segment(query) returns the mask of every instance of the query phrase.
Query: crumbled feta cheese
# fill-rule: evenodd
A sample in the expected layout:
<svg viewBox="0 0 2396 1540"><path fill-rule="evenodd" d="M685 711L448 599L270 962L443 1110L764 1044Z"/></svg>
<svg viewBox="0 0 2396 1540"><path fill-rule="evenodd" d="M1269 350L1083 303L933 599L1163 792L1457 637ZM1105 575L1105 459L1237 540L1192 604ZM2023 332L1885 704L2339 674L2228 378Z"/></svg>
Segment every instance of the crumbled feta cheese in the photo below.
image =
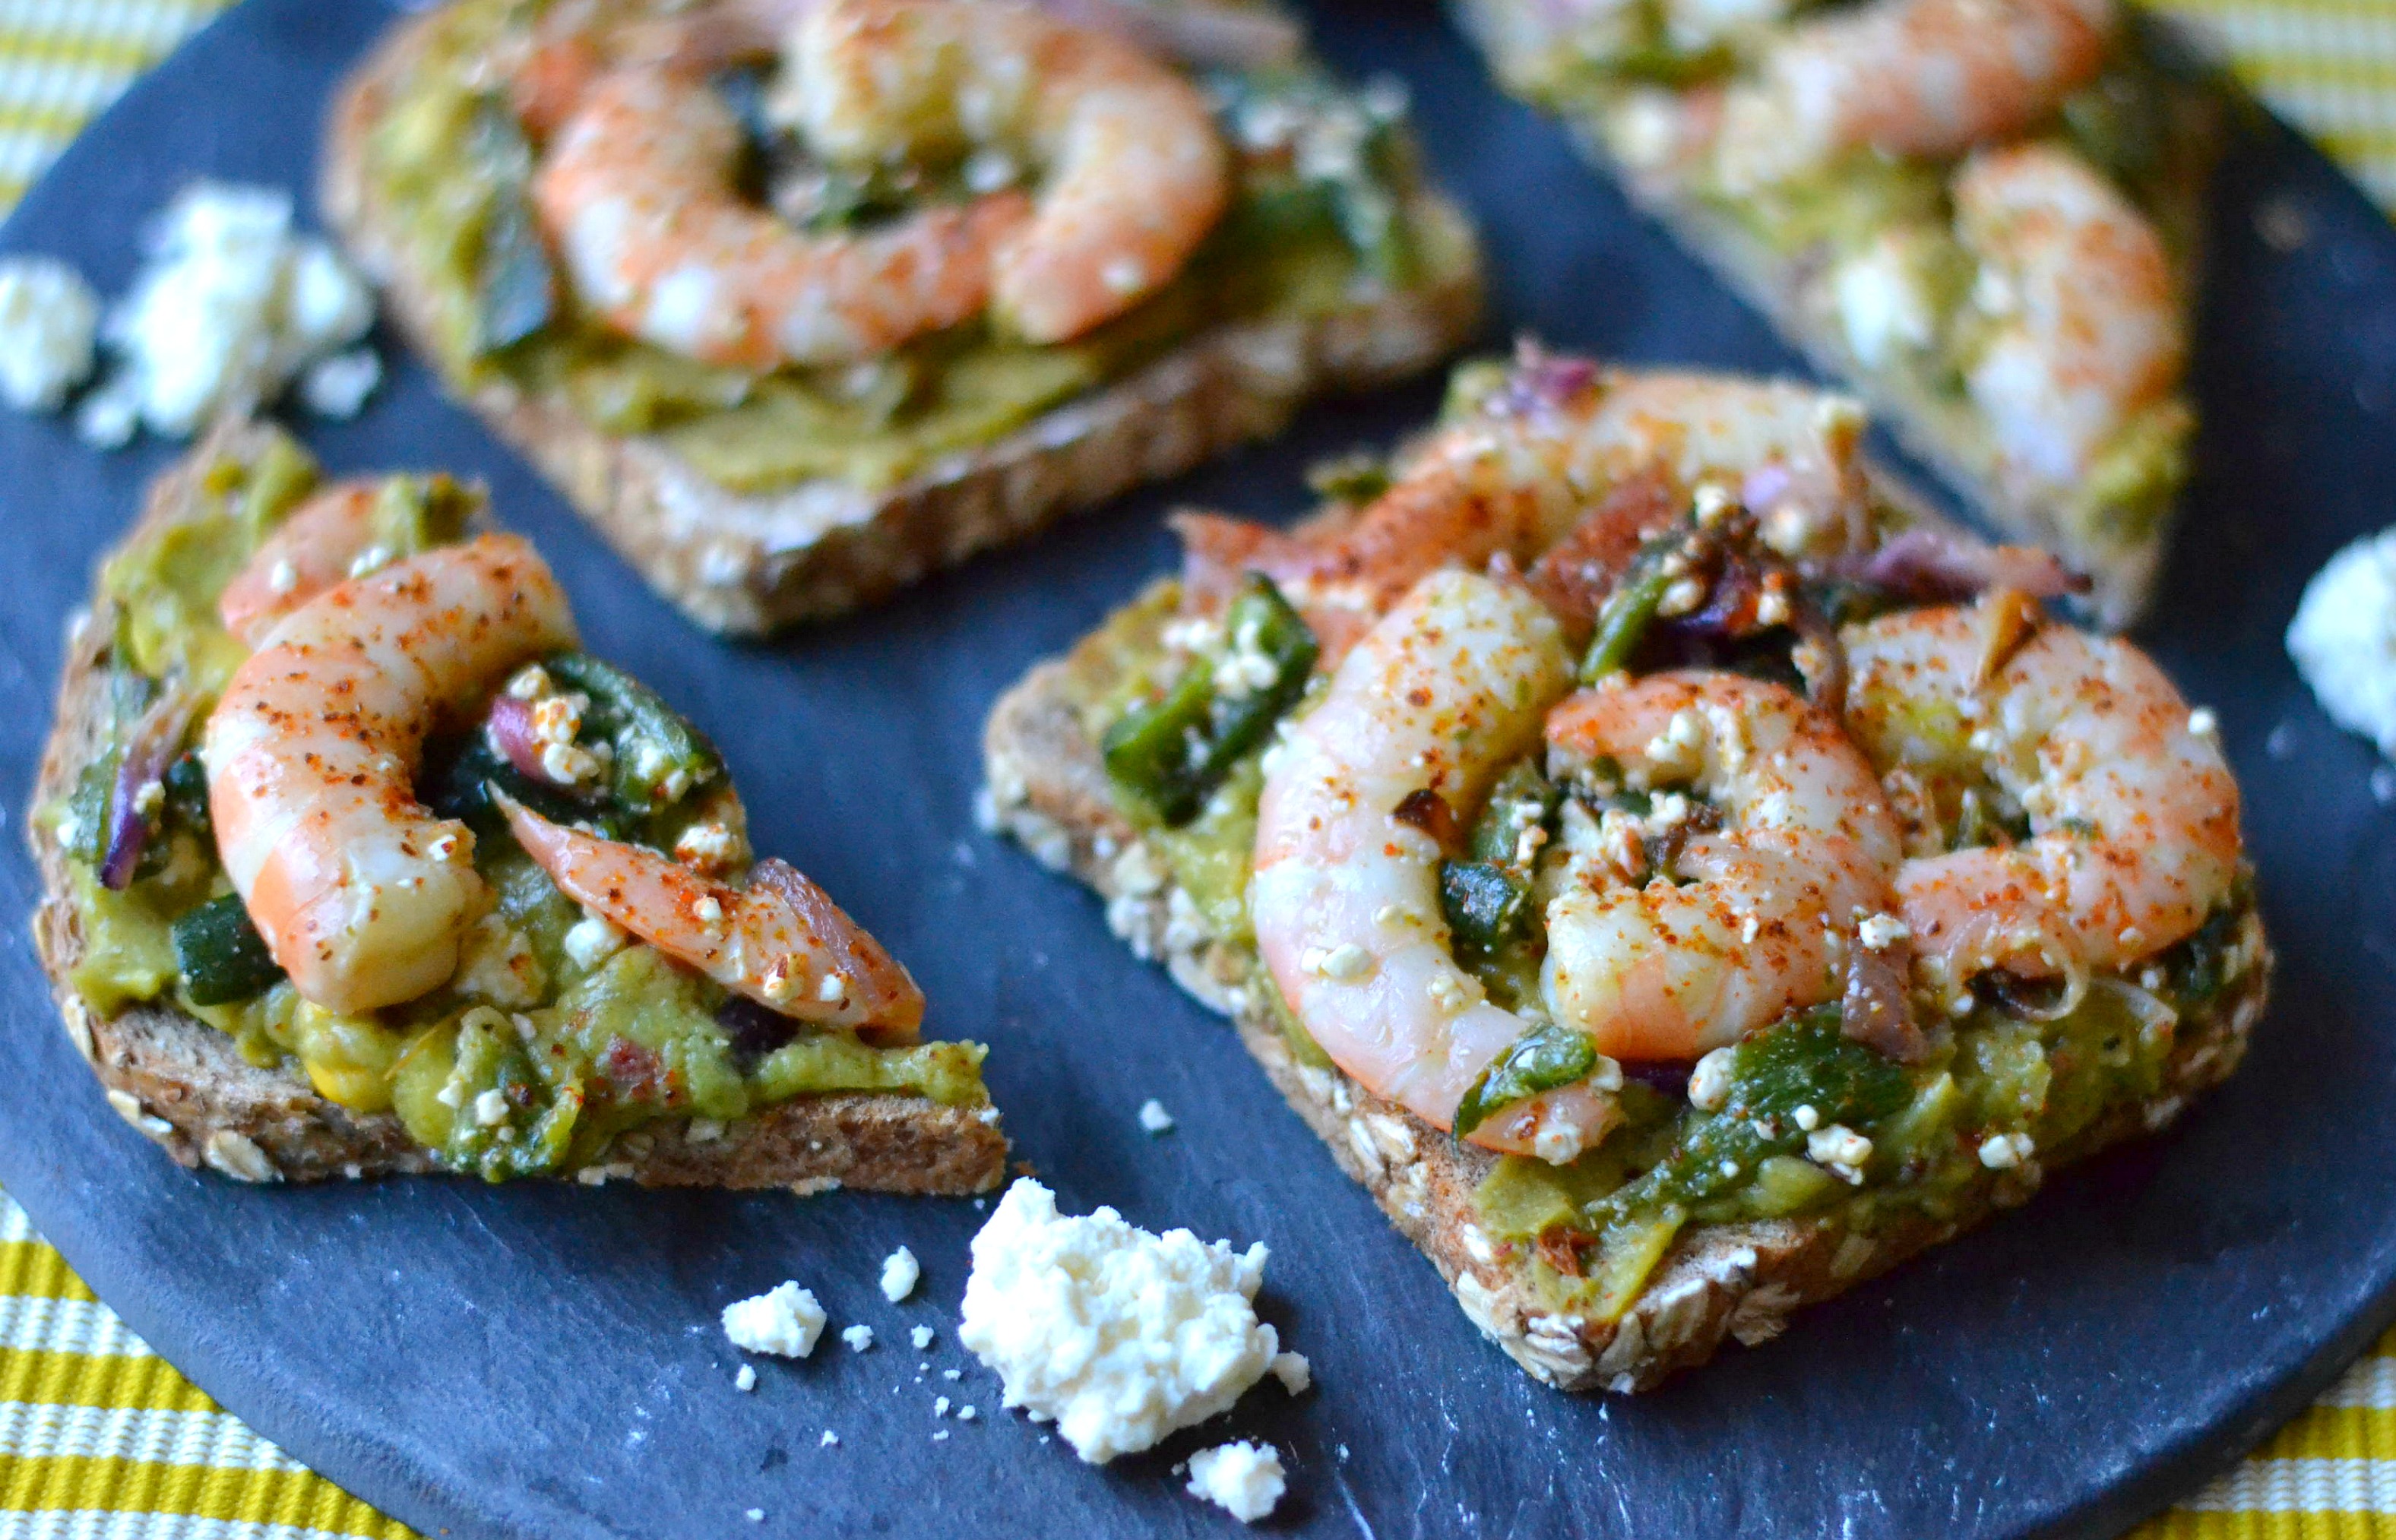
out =
<svg viewBox="0 0 2396 1540"><path fill-rule="evenodd" d="M676 839L672 853L678 862L707 872L719 872L746 864L746 841L720 820L704 820L691 824Z"/></svg>
<svg viewBox="0 0 2396 1540"><path fill-rule="evenodd" d="M861 1352L869 1349L873 1344L876 1335L869 1324L858 1323L844 1328L840 1334L845 1344L854 1352Z"/></svg>
<svg viewBox="0 0 2396 1540"><path fill-rule="evenodd" d="M1978 1152L1979 1159L1984 1167L1993 1170L2012 1169L2019 1166L2034 1153L2034 1143L2029 1135L2017 1132L1991 1135L1981 1143Z"/></svg>
<svg viewBox="0 0 2396 1540"><path fill-rule="evenodd" d="M1137 1114L1140 1126L1151 1135L1161 1135L1170 1131L1176 1126L1176 1121L1155 1098L1150 1098L1141 1105Z"/></svg>
<svg viewBox="0 0 2396 1540"><path fill-rule="evenodd" d="M833 1447L838 1445L840 1440L836 1433L832 1430L827 1428L822 1432L819 1441L819 1447Z"/></svg>
<svg viewBox="0 0 2396 1540"><path fill-rule="evenodd" d="M732 1344L745 1350L795 1358L809 1357L826 1323L826 1315L811 1292L801 1288L795 1281L786 1281L765 1294L736 1302L722 1312L722 1328Z"/></svg>
<svg viewBox="0 0 2396 1540"><path fill-rule="evenodd" d="M1301 967L1333 982L1346 983L1359 982L1372 975L1377 965L1372 954L1354 943L1343 943L1332 949L1307 948L1301 955Z"/></svg>
<svg viewBox="0 0 2396 1540"><path fill-rule="evenodd" d="M1889 364L1898 352L1923 349L1934 339L1935 319L1931 299L1909 244L1902 236L1884 233L1864 251L1840 264L1832 278L1832 297L1847 346L1863 367L1877 369Z"/></svg>
<svg viewBox="0 0 2396 1540"><path fill-rule="evenodd" d="M1297 1396L1305 1393L1311 1386L1311 1363L1304 1356L1294 1351L1285 1351L1275 1354L1270 1365L1270 1373L1281 1383L1287 1394Z"/></svg>
<svg viewBox="0 0 2396 1540"><path fill-rule="evenodd" d="M910 1249L902 1244L884 1259L879 1282L880 1290L885 1299L894 1304L902 1301L912 1292L921 1276L920 1264ZM918 1328L919 1332L928 1333L927 1328Z"/></svg>
<svg viewBox="0 0 2396 1540"><path fill-rule="evenodd" d="M1801 1131L1811 1133L1820 1126L1820 1115L1817 1109L1809 1104L1801 1104L1792 1111L1792 1119Z"/></svg>
<svg viewBox="0 0 2396 1540"><path fill-rule="evenodd" d="M140 399L127 379L122 378L111 380L87 394L75 409L74 427L77 436L91 446L103 449L119 448L129 443L140 426Z"/></svg>
<svg viewBox="0 0 2396 1540"><path fill-rule="evenodd" d="M495 1087L481 1091L474 1099L473 1110L476 1124L483 1127L494 1127L508 1121L509 1108L504 1093Z"/></svg>
<svg viewBox="0 0 2396 1540"><path fill-rule="evenodd" d="M1897 941L1910 938L1911 933L1904 922L1892 914L1875 913L1865 918L1858 926L1857 937L1866 948L1874 951L1884 950Z"/></svg>
<svg viewBox="0 0 2396 1540"><path fill-rule="evenodd" d="M273 399L313 361L357 342L373 322L372 292L338 253L322 240L294 234L292 199L280 190L203 181L185 189L161 215L145 265L102 325L102 336L121 359L119 378L143 423L163 435L186 437L221 412L244 410Z"/></svg>
<svg viewBox="0 0 2396 1540"><path fill-rule="evenodd" d="M745 1392L754 1391L758 1377L754 1367L746 1363L739 1365L735 1381L737 1389Z"/></svg>
<svg viewBox="0 0 2396 1540"><path fill-rule="evenodd" d="M960 1380L962 1376L962 1371L952 1368L942 1371L943 1378L952 1382Z"/></svg>
<svg viewBox="0 0 2396 1540"><path fill-rule="evenodd" d="M1537 1158L1551 1165L1564 1165L1576 1161L1583 1151L1584 1140L1582 1130L1575 1122L1542 1123L1533 1137L1533 1152Z"/></svg>
<svg viewBox="0 0 2396 1540"><path fill-rule="evenodd" d="M944 1395L936 1397L933 1410L936 1417L945 1416L948 1413L952 1404L951 1399Z"/></svg>
<svg viewBox="0 0 2396 1540"><path fill-rule="evenodd" d="M972 1244L973 1265L964 1299L959 1338L1003 1378L1005 1405L1026 1407L1036 1421L1054 1420L1083 1459L1095 1464L1151 1447L1169 1433L1225 1411L1267 1372L1280 1346L1274 1327L1258 1321L1252 1305L1269 1253L1260 1242L1238 1254L1226 1242L1203 1243L1186 1228L1155 1235L1130 1226L1111 1207L1082 1217L1061 1216L1050 1190L1028 1177L1013 1184Z"/></svg>
<svg viewBox="0 0 2396 1540"><path fill-rule="evenodd" d="M629 935L603 915L587 909L583 918L567 930L562 943L564 951L580 969L592 971L629 943Z"/></svg>
<svg viewBox="0 0 2396 1540"><path fill-rule="evenodd" d="M2396 760L2396 527L2354 542L2335 555L2309 581L2286 635L2287 649L2324 710L2342 727L2372 739L2383 754Z"/></svg>
<svg viewBox="0 0 2396 1540"><path fill-rule="evenodd" d="M479 918L462 938L460 958L451 982L454 990L507 1009L528 1006L539 1000L548 983L548 975L527 938L501 915L494 911Z"/></svg>
<svg viewBox="0 0 2396 1540"><path fill-rule="evenodd" d="M1870 1138L1840 1123L1832 1123L1809 1133L1807 1138L1808 1158L1853 1185L1859 1185L1862 1179L1862 1168L1872 1153L1873 1146Z"/></svg>
<svg viewBox="0 0 2396 1540"><path fill-rule="evenodd" d="M100 305L89 285L67 263L40 256L0 259L0 398L19 411L55 411L72 390L90 378Z"/></svg>
<svg viewBox="0 0 2396 1540"><path fill-rule="evenodd" d="M754 1507L745 1510L745 1517L751 1523L762 1523L765 1518L764 1510Z"/></svg>
<svg viewBox="0 0 2396 1540"><path fill-rule="evenodd" d="M382 366L379 355L370 348L359 348L327 356L310 365L300 378L300 399L311 413L342 421L355 417L382 378Z"/></svg>
<svg viewBox="0 0 2396 1540"><path fill-rule="evenodd" d="M911 1343L917 1351L925 1350L930 1347L936 1336L935 1329L927 1325L917 1325L911 1330Z"/></svg>
<svg viewBox="0 0 2396 1540"><path fill-rule="evenodd" d="M969 1422L975 1420L978 1416L978 1410L973 1404L965 1404L958 1409L956 1415L958 1420Z"/></svg>
<svg viewBox="0 0 2396 1540"><path fill-rule="evenodd" d="M1242 1440L1207 1449L1191 1456L1187 1490L1191 1494L1217 1504L1246 1524L1269 1516L1285 1491L1285 1472L1273 1444L1259 1445Z"/></svg>
<svg viewBox="0 0 2396 1540"><path fill-rule="evenodd" d="M1701 1057L1693 1069L1687 1087L1687 1095L1691 1105L1703 1111L1717 1110L1727 1099L1735 1050L1728 1047L1713 1049Z"/></svg>

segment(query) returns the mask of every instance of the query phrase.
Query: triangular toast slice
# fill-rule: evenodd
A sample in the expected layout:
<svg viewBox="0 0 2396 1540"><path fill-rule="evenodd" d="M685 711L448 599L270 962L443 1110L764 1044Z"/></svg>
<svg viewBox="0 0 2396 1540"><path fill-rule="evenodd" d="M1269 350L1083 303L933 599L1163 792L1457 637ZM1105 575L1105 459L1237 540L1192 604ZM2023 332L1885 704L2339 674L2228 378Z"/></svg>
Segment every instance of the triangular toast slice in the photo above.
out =
<svg viewBox="0 0 2396 1540"><path fill-rule="evenodd" d="M2220 86L2156 24L2106 0L2010 0L1976 9L1959 0L1877 0L1834 11L1799 7L1633 7L1510 0L1460 0L1457 12L1508 90L1561 116L1587 154L1824 372L1859 390L1903 445L1931 466L2003 537L2051 549L2092 578L2095 617L2112 629L2131 625L2151 602L2196 418L2185 381L2209 180L2225 118ZM2070 60L2014 95L1953 111L1976 126L1927 128L1908 103L1954 86L1934 33L1948 22L1979 63L2004 49ZM2100 206L2108 223L2038 272L2013 259L2018 234ZM2119 373L2097 383L2077 357L2027 371L2017 365L2048 345L2029 334L2043 324L2048 333L2118 350ZM1842 139L1814 129L1822 100L1840 92L1858 101ZM1997 35L2013 25L2040 29L2016 45Z"/></svg>
<svg viewBox="0 0 2396 1540"><path fill-rule="evenodd" d="M1420 174L1398 90L1365 91L1335 82L1307 57L1298 24L1270 4L1188 7L1231 14L1207 89L1221 92L1224 121L1254 124L1233 202L1215 240L1172 289L1128 316L1059 346L1015 346L985 338L978 319L855 369L735 374L609 339L565 307L527 335L490 346L474 271L503 272L498 237L512 232L526 262L541 261L512 210L530 152L493 81L537 16L581 16L591 27L781 8L719 0L693 8L627 0L543 10L497 0L455 0L397 22L345 85L331 116L322 165L321 206L383 294L389 315L454 394L530 459L649 583L705 627L747 634L843 613L984 550L1281 430L1310 398L1387 384L1431 368L1470 337L1480 313L1481 259L1470 219ZM1179 4L1132 3L1072 8L1134 24L1151 12L1169 29ZM1293 148L1301 163L1347 169L1292 176Z"/></svg>
<svg viewBox="0 0 2396 1540"><path fill-rule="evenodd" d="M1201 763L1202 735L1168 763L1106 753L1139 743L1114 731L1152 701L1182 706L1190 681L1234 679L1300 721L1324 678L1257 680L1249 655L1304 672L1317 653L1290 644L1285 617L1241 642L1242 618L1184 610L1185 580L1159 579L1063 656L1037 665L996 703L985 728L984 821L1099 895L1108 928L1209 1008L1227 1016L1284 1097L1441 1273L1475 1326L1534 1375L1566 1389L1642 1390L1710 1358L1728 1337L1752 1346L1778 1334L1801 1307L1833 1296L2034 1194L2045 1175L2109 1145L2156 1132L2236 1066L2268 995L2270 958L2248 884L2237 886L2199 936L2103 990L2150 986L2173 992L2178 1011L2168 1036L2148 1042L2137 1081L2078 1104L2043 1080L2030 1096L2037 1144L1979 1146L1931 1060L1897 1060L1917 1099L1887 1124L1865 1123L1886 1146L1857 1208L1799 1135L1746 1122L1735 1069L1730 1110L1705 1114L1669 1072L1639 1081L1678 1109L1657 1135L1624 1134L1561 1166L1459 1140L1345 1072L1300 1025L1259 955L1248 905L1258 803L1277 740L1270 720L1170 814L1140 777ZM1999 585L2054 564L2031 551L1992 551L1925 514L1866 468L1871 536L1840 569L1925 597L1952 579ZM1745 1166L1706 1196L1685 1212L1657 1209L1622 1235L1577 1228L1576 1206L1704 1149L1736 1148ZM1958 1065L1999 1041L2048 1031L2069 1063L2073 1025L2022 1028L2007 1000L1992 996L1948 1025L1951 1003L1915 1006L1933 1039L1951 1031ZM1250 549L1291 553L1372 516L1338 497L1290 539L1259 533ZM1618 493L1647 498L1659 468L1632 464L1578 487L1581 510L1600 513ZM1634 389L1643 376L1533 360L1569 389ZM1804 1031L1840 1036L1798 1014L1745 1040L1787 1051ZM1632 584L1617 560L1591 565L1602 617ZM1664 513L1691 507L1690 489L1663 468ZM1400 498L1406 470L1441 453L1429 439L1395 461ZM1348 467L1324 485L1386 486L1386 478ZM1524 371L1498 394L1537 398L1542 387ZM2205 959L2183 998L2180 968L2200 952ZM1356 570L1332 559L1315 569L1336 581ZM1920 1151L1932 1176L1916 1181L1906 1149ZM1712 422L1719 442L1740 436L1740 423ZM1484 814L1468 804L1448 810L1468 826Z"/></svg>
<svg viewBox="0 0 2396 1540"><path fill-rule="evenodd" d="M486 524L479 493L438 477L390 477L320 489L309 457L272 426L223 425L154 483L140 520L101 566L89 608L76 616L28 832L45 882L34 935L67 1028L120 1114L180 1162L252 1182L447 1171L678 1185L964 1193L997 1186L1006 1148L972 1042L914 1042L921 993L861 931L854 957L894 983L896 1006L859 1026L797 1019L723 985L570 900L512 837L495 790L536 801L569 830L600 828L632 841L661 843L678 823L677 856L648 851L719 912L770 878L790 887L812 920L855 932L819 891L777 862L751 862L740 803L711 746L645 687L581 653L552 654L539 677L516 670L511 683L540 679L582 717L511 757L488 721L439 724L414 789L439 816L461 812L487 898L468 925L449 983L382 1009L324 1010L300 996L224 874L198 756L215 693L248 651L220 622L222 593L244 569L257 598L255 549L319 490L360 499L382 540L324 601L375 581L378 563L472 537ZM694 768L636 814L603 775L625 730L690 750ZM265 595L313 584L304 561L270 564ZM579 786L547 775L549 748L584 757Z"/></svg>

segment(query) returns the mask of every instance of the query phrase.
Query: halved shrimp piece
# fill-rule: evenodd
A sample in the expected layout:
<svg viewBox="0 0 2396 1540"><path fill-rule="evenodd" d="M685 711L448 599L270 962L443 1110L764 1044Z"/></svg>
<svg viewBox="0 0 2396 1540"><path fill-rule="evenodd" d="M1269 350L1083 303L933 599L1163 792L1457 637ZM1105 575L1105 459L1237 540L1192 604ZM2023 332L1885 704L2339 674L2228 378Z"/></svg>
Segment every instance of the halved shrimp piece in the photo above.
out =
<svg viewBox="0 0 2396 1540"><path fill-rule="evenodd" d="M1853 670L1848 729L1884 774L1981 782L2011 800L2029 819L2029 840L1919 856L1903 864L1897 884L1917 956L1950 991L1992 968L2028 978L2085 978L2089 970L2127 966L2190 936L2230 894L2240 862L2239 792L2217 741L2153 662L2128 643L2047 623L2005 657L1992 658L1990 629L1973 609L1943 607L1886 616L1844 633Z"/></svg>
<svg viewBox="0 0 2396 1540"><path fill-rule="evenodd" d="M1570 670L1558 625L1522 587L1447 570L1426 578L1346 656L1319 705L1296 721L1267 769L1260 803L1250 903L1258 949L1273 980L1311 1038L1353 1079L1440 1128L1448 1128L1474 1082L1535 1024L1489 1002L1482 984L1456 962L1440 896L1441 845L1397 809L1428 791L1458 810L1476 809L1503 768L1537 746L1542 711L1569 686ZM1550 1133L1548 1148L1566 1158L1599 1141L1616 1115L1610 1097L1553 1097L1551 1104L1568 1130L1517 1113L1490 1119L1468 1135L1477 1145L1529 1152Z"/></svg>
<svg viewBox="0 0 2396 1540"><path fill-rule="evenodd" d="M1332 536L1311 539L1211 515L1183 515L1176 524L1187 545L1186 594L1194 607L1218 603L1246 570L1270 576L1316 629L1326 660L1333 660L1428 573L1449 563L1479 567L1501 553L1526 566L1604 504L1611 488L1656 477L1684 498L1702 483L1717 483L1737 495L1761 518L1768 539L1787 555L1831 555L1861 548L1871 532L1870 498L1858 451L1864 416L1852 399L1798 385L1696 374L1606 375L1567 360L1528 358L1486 411L1432 434L1406 455L1393 485ZM1656 516L1656 498L1626 498L1612 507L1624 527L1609 541L1584 528L1579 538L1610 549L1635 546Z"/></svg>
<svg viewBox="0 0 2396 1540"><path fill-rule="evenodd" d="M915 1042L924 1011L924 996L905 969L816 885L785 863L769 858L752 867L745 888L716 882L656 851L561 827L504 796L498 799L520 844L566 895L726 988L779 1014L895 1043Z"/></svg>
<svg viewBox="0 0 2396 1540"><path fill-rule="evenodd" d="M2098 454L2136 411L2164 398L2181 375L2189 340L2170 259L2153 225L2118 189L2079 157L2057 144L2034 143L1977 155L1958 173L1954 184L1958 235L1982 265L1974 302L1993 316L1994 335L1966 374L1966 388L1991 425L2001 477L2027 494L2070 492L2088 474Z"/></svg>
<svg viewBox="0 0 2396 1540"><path fill-rule="evenodd" d="M411 789L425 737L437 724L479 706L519 663L577 641L565 596L531 546L513 537L488 534L466 544L443 547L333 587L283 619L233 676L204 730L211 810L223 867L273 954L303 998L345 1015L409 1000L446 983L455 970L461 936L485 906L485 885L472 866L473 834L461 824L430 816Z"/></svg>
<svg viewBox="0 0 2396 1540"><path fill-rule="evenodd" d="M2044 118L2100 71L2120 19L2112 0L1875 0L1798 23L1772 48L1756 81L1732 87L1722 108L1720 153L1724 177L1735 185L1811 168L1844 149L1869 149L1891 155L1943 156L2018 133Z"/></svg>
<svg viewBox="0 0 2396 1540"><path fill-rule="evenodd" d="M1552 768L1566 774L1605 760L1635 789L1683 788L1706 801L1661 796L1646 832L1678 837L1668 870L1626 873L1616 858L1577 858L1547 909L1548 948L1541 989L1558 1022L1589 1033L1603 1053L1623 1060L1690 1062L1797 1011L1841 996L1845 956L1862 920L1895 909L1891 878L1902 852L1898 830L1870 764L1831 719L1783 686L1726 673L1680 670L1581 691L1550 713L1546 727ZM1607 830L1601 846L1640 832Z"/></svg>

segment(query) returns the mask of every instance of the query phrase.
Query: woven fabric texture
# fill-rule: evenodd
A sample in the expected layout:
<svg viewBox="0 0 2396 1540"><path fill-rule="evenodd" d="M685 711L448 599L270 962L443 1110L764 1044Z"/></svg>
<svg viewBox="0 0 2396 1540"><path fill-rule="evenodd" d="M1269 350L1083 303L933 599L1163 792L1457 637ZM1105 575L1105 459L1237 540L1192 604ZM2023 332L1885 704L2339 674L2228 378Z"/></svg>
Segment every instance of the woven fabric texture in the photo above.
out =
<svg viewBox="0 0 2396 1540"><path fill-rule="evenodd" d="M132 1334L32 1231L21 1210L0 1194L0 1540L310 1540L335 1535L405 1540L411 1532L310 1472L222 1410ZM2396 1540L2396 1333L2389 1334L2324 1397L2237 1467L2137 1533L2137 1540ZM2211 38L2250 88L2337 158L2383 206L2396 211L2396 0L2164 0L2160 6ZM0 0L0 212L12 205L90 117L220 7L223 0Z"/></svg>

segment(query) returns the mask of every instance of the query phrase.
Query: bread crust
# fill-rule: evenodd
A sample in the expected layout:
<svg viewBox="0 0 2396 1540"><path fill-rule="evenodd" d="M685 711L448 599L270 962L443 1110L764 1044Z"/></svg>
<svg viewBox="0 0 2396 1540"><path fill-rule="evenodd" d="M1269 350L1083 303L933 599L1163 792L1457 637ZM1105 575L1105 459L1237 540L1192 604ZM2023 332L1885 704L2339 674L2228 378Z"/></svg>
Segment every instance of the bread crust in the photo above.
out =
<svg viewBox="0 0 2396 1540"><path fill-rule="evenodd" d="M236 1179L254 1182L428 1173L445 1170L389 1113L355 1114L316 1093L302 1072L250 1065L223 1032L163 1002L134 1005L105 1017L91 1010L69 981L86 949L69 888L65 856L47 819L27 819L28 838L43 878L43 897L33 917L34 943L70 1038L99 1077L113 1109L186 1167L204 1164ZM646 1186L789 1187L810 1190L837 1186L911 1193L954 1194L992 1190L1004 1176L1007 1146L994 1108L954 1108L892 1093L846 1093L798 1098L730 1123L676 1118L619 1135L595 1162L571 1175L587 1183L624 1177ZM116 622L109 600L96 591L90 607L72 617L52 733L47 742L31 805L44 807L71 791L80 770L102 746L107 724L106 671ZM273 431L228 422L153 484L136 535L185 515L196 504L206 467L223 458L252 458Z"/></svg>
<svg viewBox="0 0 2396 1540"><path fill-rule="evenodd" d="M1479 1330L1535 1376L1565 1390L1642 1391L1711 1357L1727 1335L1751 1347L1777 1335L1798 1308L1831 1297L2032 1195L2045 1174L2108 1146L2168 1125L2191 1096L2234 1069L2268 995L2270 955L2252 915L2248 940L2262 962L2203 1019L2185 1022L2156 1097L2116 1109L2072 1140L1974 1188L1952 1220L1912 1217L1866 1239L1804 1218L1701 1227L1685 1230L1618 1322L1558 1314L1538 1297L1527 1252L1508 1255L1476 1226L1471 1195L1497 1158L1448 1136L1333 1068L1301 1062L1277 1028L1254 949L1219 941L1112 801L1100 757L1074 702L1111 667L1094 637L1065 657L1039 664L997 702L986 728L985 821L1100 895L1109 926L1142 959L1161 962L1185 991L1232 1020L1245 1045L1293 1109L1328 1146L1341 1168L1369 1189L1393 1225L1429 1256Z"/></svg>
<svg viewBox="0 0 2396 1540"><path fill-rule="evenodd" d="M2058 551L2094 584L2087 604L2094 619L2108 630L2126 630L2147 614L2167 551L2173 519L2169 511L2136 549L2093 547L2060 525L2043 501L2005 488L1983 472L1971 438L1977 414L1927 392L1899 376L1862 366L1837 325L1806 306L1818 265L1803 256L1777 253L1732 218L1685 194L1668 178L1640 174L1614 155L1593 118L1559 114L1582 155L1621 187L1638 208L1663 227L1804 355L1813 368L1857 390L1906 451L1924 463L2005 538ZM2165 193L2174 206L2172 224L2185 245L2184 305L2191 322L2201 265L2202 199L2222 131L2220 106L2210 95L2187 92L2174 101L2184 117L2176 142L2191 174ZM1509 66L1497 41L1507 33L1505 17L1524 0L1448 0L1458 21L1502 77Z"/></svg>
<svg viewBox="0 0 2396 1540"><path fill-rule="evenodd" d="M1218 325L1100 389L1064 404L979 449L950 456L917 476L877 495L825 479L770 494L737 494L712 482L659 438L610 434L585 422L561 392L534 393L500 379L463 392L463 403L532 461L642 576L701 626L752 635L854 610L926 575L1146 483L1178 474L1244 442L1275 434L1310 396L1380 386L1424 371L1464 343L1481 316L1480 264L1469 220L1453 203L1427 191L1411 209L1471 259L1427 286L1313 317ZM427 295L365 172L364 140L427 37L437 12L399 22L341 87L332 113L321 171L320 206L363 268L383 290L387 312L419 352L434 357Z"/></svg>

